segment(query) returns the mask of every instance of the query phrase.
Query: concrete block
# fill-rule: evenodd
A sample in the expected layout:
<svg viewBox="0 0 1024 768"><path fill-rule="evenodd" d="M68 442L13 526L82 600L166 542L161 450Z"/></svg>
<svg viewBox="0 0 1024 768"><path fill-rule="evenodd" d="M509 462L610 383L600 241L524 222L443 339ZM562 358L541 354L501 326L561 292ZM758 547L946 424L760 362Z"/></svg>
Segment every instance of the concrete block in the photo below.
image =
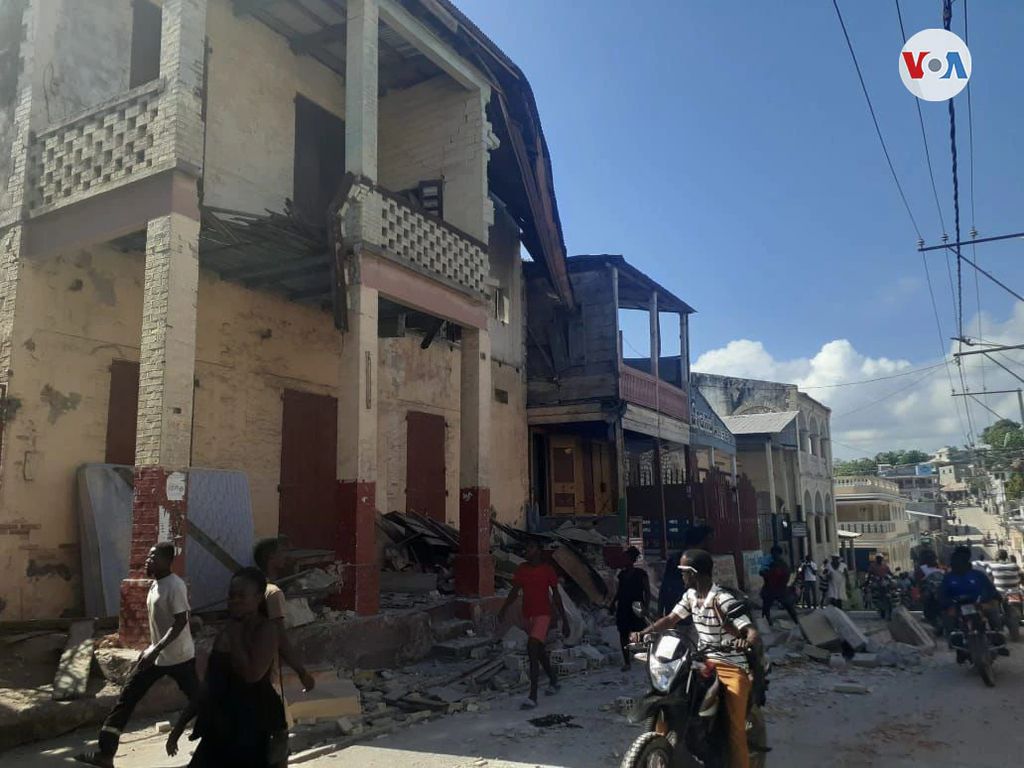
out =
<svg viewBox="0 0 1024 768"><path fill-rule="evenodd" d="M813 660L828 663L832 655L828 650L811 645L805 645L803 651L806 656Z"/></svg>
<svg viewBox="0 0 1024 768"><path fill-rule="evenodd" d="M815 611L811 613L799 616L800 627L809 644L830 649L838 649L841 645L841 639L827 618L822 611Z"/></svg>
<svg viewBox="0 0 1024 768"><path fill-rule="evenodd" d="M334 719L346 716L356 716L362 713L360 693L352 681L347 679L335 679L317 680L317 684L313 691L305 693L285 685L286 712L290 723L302 718L325 719Z"/></svg>
<svg viewBox="0 0 1024 768"><path fill-rule="evenodd" d="M930 630L907 610L903 605L893 610L889 625L889 630L893 639L899 642L907 644L926 651L935 650L935 640Z"/></svg>
<svg viewBox="0 0 1024 768"><path fill-rule="evenodd" d="M833 670L840 671L845 671L848 669L849 663L843 655L839 654L831 654L829 660L829 665Z"/></svg>
<svg viewBox="0 0 1024 768"><path fill-rule="evenodd" d="M865 686L853 683L838 683L833 688L834 691L839 693L865 695L870 693L870 689Z"/></svg>
<svg viewBox="0 0 1024 768"><path fill-rule="evenodd" d="M834 606L828 606L821 610L837 634L856 651L864 650L867 644L867 637L845 612Z"/></svg>
<svg viewBox="0 0 1024 768"><path fill-rule="evenodd" d="M433 647L433 652L440 657L448 659L466 659L470 658L474 649L478 648L489 647L493 641L489 638L483 637L463 637L435 644Z"/></svg>
<svg viewBox="0 0 1024 768"><path fill-rule="evenodd" d="M307 598L293 598L286 600L285 608L285 627L290 628L304 626L312 623L317 620L317 616L309 606Z"/></svg>
<svg viewBox="0 0 1024 768"><path fill-rule="evenodd" d="M851 662L852 665L858 667L875 667L879 666L879 660L876 654L870 653L857 653L852 657Z"/></svg>

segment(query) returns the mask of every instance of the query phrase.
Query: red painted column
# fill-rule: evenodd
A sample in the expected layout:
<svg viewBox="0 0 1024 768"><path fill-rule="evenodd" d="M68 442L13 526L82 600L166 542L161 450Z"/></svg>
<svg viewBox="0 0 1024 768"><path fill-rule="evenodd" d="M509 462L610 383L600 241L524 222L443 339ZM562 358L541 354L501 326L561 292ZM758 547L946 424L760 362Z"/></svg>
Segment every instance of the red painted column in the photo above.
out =
<svg viewBox="0 0 1024 768"><path fill-rule="evenodd" d="M495 559L490 553L491 521L490 492L488 488L471 487L460 490L460 550L455 559L455 591L460 596L483 597L494 595Z"/></svg>
<svg viewBox="0 0 1024 768"><path fill-rule="evenodd" d="M332 602L334 607L354 611L361 615L375 615L379 609L379 568L376 544L376 505L378 429L378 296L376 290L355 282L349 289L349 328L342 338L340 381L342 385L338 400L338 449L337 534L335 542L324 546L334 546L342 587Z"/></svg>
<svg viewBox="0 0 1024 768"><path fill-rule="evenodd" d="M171 471L159 466L135 467L134 474L133 518L128 578L122 581L119 628L120 643L126 647L145 648L150 642L146 600L151 581L145 574L145 561L150 550L158 541L167 540L175 542L177 554L174 565L175 572L183 576L185 572L185 545L187 529L187 475L183 472Z"/></svg>
<svg viewBox="0 0 1024 768"><path fill-rule="evenodd" d="M336 607L355 611L360 615L373 615L379 611L379 587L380 579L375 540L376 512L375 496L376 482L340 481L338 487L339 530L335 545L342 582L341 590L334 602Z"/></svg>
<svg viewBox="0 0 1024 768"><path fill-rule="evenodd" d="M491 522L491 507L488 471L491 434L490 405L492 397L490 342L487 330L464 328L462 336L460 411L460 501L459 506L460 550L455 559L455 588L458 595L464 597L486 597L494 594L494 559L490 552Z"/></svg>

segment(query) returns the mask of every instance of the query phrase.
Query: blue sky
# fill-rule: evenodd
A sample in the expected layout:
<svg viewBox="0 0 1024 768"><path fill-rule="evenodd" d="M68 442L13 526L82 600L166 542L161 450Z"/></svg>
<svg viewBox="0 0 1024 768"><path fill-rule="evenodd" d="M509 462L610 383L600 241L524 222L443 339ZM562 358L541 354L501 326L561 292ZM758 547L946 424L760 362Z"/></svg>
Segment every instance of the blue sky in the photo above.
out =
<svg viewBox="0 0 1024 768"><path fill-rule="evenodd" d="M619 252L699 310L691 325L692 359L741 339L760 342L775 363L813 359L829 341L844 340L865 360L889 359L920 366L940 359L939 341L912 226L885 163L832 4L826 0L774 2L555 0L458 0L458 5L518 63L532 82L551 151L561 216L569 253ZM1013 0L970 2L976 225L982 236L1024 230L1022 170L1024 72L1018 54L1024 31L1024 4ZM893 1L841 0L840 4L900 180L925 239L936 243L943 232L930 185L914 99L901 84L896 66L902 41ZM921 102L946 230L953 232L949 129L946 104ZM1024 289L1024 240L978 247L977 256L1009 284ZM966 96L957 97L962 235L971 229L971 179ZM942 24L938 0L902 0L907 35ZM954 335L954 313L944 257L929 256L945 337ZM1013 301L1004 291L982 284L980 302L992 323L1005 323L1013 311ZM973 323L977 310L973 275L965 271L965 322ZM906 376L851 400L870 401L908 383ZM963 35L963 0L956 0L953 29ZM859 365L846 379L872 368ZM912 435L938 441L940 434Z"/></svg>

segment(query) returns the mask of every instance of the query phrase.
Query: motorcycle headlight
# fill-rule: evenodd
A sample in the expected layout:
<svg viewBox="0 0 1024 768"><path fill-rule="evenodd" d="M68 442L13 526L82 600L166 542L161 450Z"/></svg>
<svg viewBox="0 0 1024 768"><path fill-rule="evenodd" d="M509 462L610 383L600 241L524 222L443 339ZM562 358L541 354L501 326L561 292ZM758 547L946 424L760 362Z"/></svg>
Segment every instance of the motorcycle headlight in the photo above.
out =
<svg viewBox="0 0 1024 768"><path fill-rule="evenodd" d="M670 661L659 661L654 653L649 656L649 675L652 686L660 693L667 693L684 659L680 658Z"/></svg>

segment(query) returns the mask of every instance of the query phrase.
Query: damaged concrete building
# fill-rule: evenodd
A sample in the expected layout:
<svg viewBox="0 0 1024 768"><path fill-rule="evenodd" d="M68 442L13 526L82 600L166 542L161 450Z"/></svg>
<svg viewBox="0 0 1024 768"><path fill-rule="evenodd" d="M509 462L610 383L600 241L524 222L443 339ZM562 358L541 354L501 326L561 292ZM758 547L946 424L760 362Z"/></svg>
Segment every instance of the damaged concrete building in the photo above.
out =
<svg viewBox="0 0 1024 768"><path fill-rule="evenodd" d="M0 487L0 619L82 615L82 591L74 474L85 463L126 466L134 488L128 577L121 587L122 636L137 628L147 583L140 579L146 550L160 537L172 536L189 559L187 484L191 467L241 471L248 477L256 535L287 534L297 547L326 550L344 583L338 606L374 614L379 603L375 515L391 510L412 511L462 528L454 585L461 596L485 596L494 591L489 518L521 525L528 498L526 388L521 244L558 303L573 306L547 148L529 83L517 66L447 0L16 0L3 4L0 53L0 378L3 436Z"/></svg>
<svg viewBox="0 0 1024 768"><path fill-rule="evenodd" d="M797 385L694 372L691 385L698 389L735 436L739 471L749 477L756 490L761 542L766 548L773 544L781 544L795 560L809 553L817 562L841 550L837 532L831 449L830 409L799 390Z"/></svg>

